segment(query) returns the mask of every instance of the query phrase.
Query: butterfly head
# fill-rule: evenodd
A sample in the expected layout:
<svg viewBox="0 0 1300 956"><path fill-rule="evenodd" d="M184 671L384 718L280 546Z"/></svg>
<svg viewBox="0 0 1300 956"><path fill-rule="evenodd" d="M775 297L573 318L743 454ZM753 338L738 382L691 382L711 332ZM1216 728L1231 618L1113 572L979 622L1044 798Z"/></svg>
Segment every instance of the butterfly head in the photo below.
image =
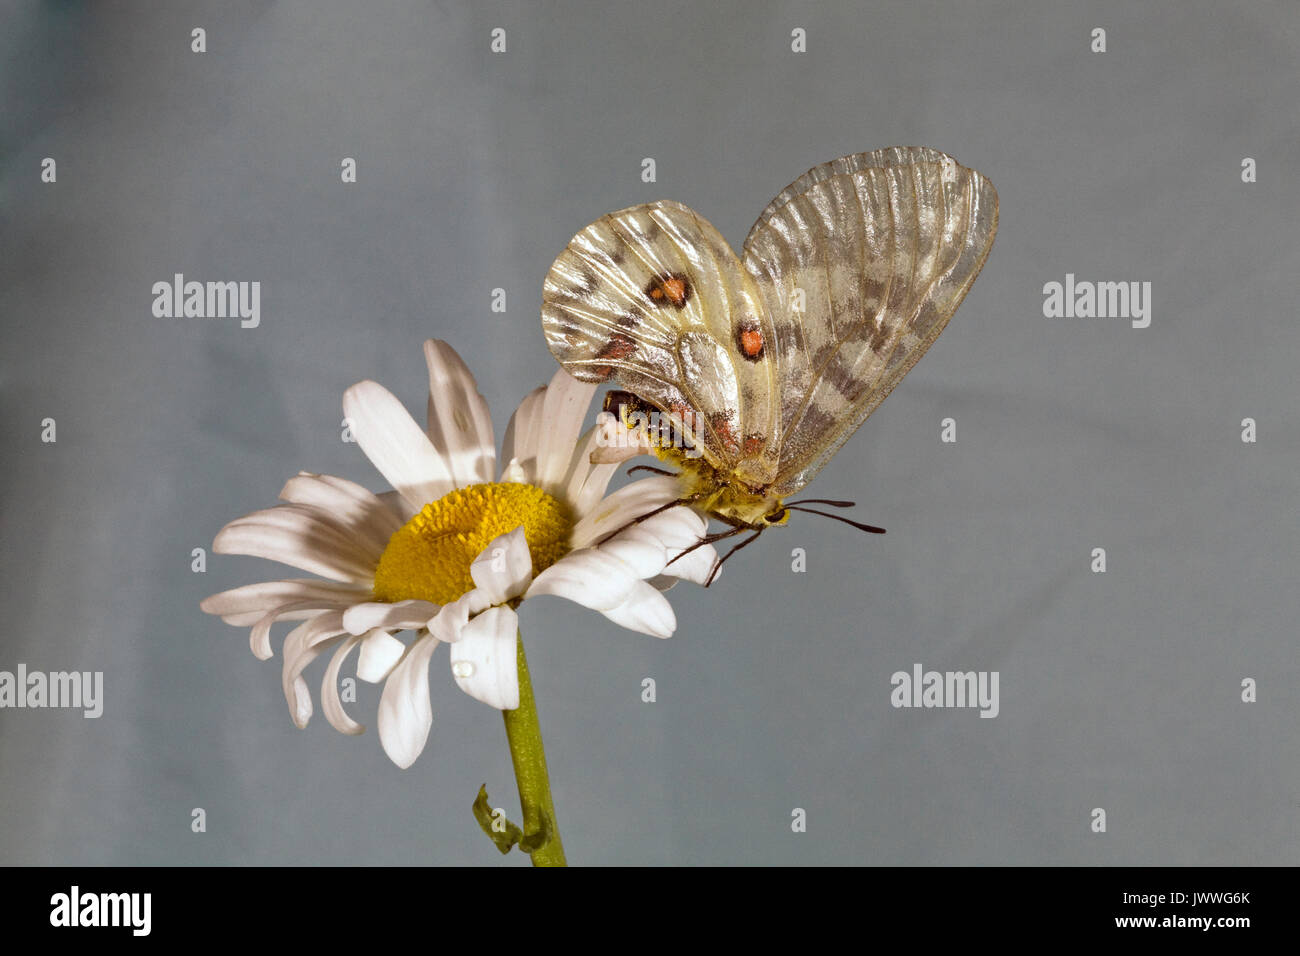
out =
<svg viewBox="0 0 1300 956"><path fill-rule="evenodd" d="M760 536L766 529L787 524L795 511L827 517L869 533L884 533L884 529L809 507L816 504L839 508L854 507L854 502L826 499L802 499L788 503L769 491L770 487L752 487L737 479L734 473L722 473L705 461L688 458L659 450L661 457L671 460L680 469L674 473L642 464L631 470L644 469L675 477L681 482L682 496L659 506L611 533L612 537L629 527L671 508L685 505L730 527L724 531L706 534L671 560L670 565L698 549L746 533L750 535L717 559L705 583L706 588L711 584L726 561Z"/></svg>
<svg viewBox="0 0 1300 956"><path fill-rule="evenodd" d="M815 514L848 524L862 531L872 533L885 533L885 529L864 524L841 516L810 508L809 504L823 504L838 508L853 507L853 502L824 499L810 499L784 504L779 498L742 494L733 487L723 487L712 494L701 497L699 492L692 496L667 504L665 508L680 504L689 504L713 518L731 526L728 530L705 535L695 544L685 549L671 560L671 564L700 547L716 544L749 531L749 535L717 559L703 586L708 587L715 579L723 564L739 551L757 539L768 528L787 524L793 511Z"/></svg>

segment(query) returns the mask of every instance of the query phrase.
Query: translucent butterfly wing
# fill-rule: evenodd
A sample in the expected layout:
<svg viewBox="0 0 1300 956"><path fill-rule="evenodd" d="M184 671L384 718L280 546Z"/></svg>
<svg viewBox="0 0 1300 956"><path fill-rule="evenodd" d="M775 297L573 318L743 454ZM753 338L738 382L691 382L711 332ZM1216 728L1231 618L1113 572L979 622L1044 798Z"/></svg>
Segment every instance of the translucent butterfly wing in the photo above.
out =
<svg viewBox="0 0 1300 956"><path fill-rule="evenodd" d="M766 446L776 424L773 374L770 362L746 361L734 345L738 328L753 322L766 343L773 331L755 284L725 240L709 222L683 204L663 201L631 207L602 217L577 234L553 264L543 286L542 324L549 348L563 367L582 381L611 382L657 406L700 441L705 458L715 467L730 470L747 457L770 477L776 474L777 450Z"/></svg>
<svg viewBox="0 0 1300 956"><path fill-rule="evenodd" d="M931 148L890 148L842 158L810 170L769 204L751 230L744 247L744 266L755 277L774 324L773 357L781 395L777 434L780 456L774 492L782 498L804 486L900 381L943 330L985 262L996 231L998 210L996 192L985 177Z"/></svg>

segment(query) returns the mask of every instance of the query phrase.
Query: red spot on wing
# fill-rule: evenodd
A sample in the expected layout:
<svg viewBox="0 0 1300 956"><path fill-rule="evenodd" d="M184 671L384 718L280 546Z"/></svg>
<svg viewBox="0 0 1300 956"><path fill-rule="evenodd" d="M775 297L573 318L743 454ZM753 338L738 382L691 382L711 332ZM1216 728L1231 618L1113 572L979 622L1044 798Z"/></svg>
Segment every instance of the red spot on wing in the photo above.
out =
<svg viewBox="0 0 1300 956"><path fill-rule="evenodd" d="M635 349L636 345L634 340L622 333L615 333L595 356L599 360L621 360L627 358ZM593 368L593 372L603 380L610 378L614 372L614 365L600 365Z"/></svg>
<svg viewBox="0 0 1300 956"><path fill-rule="evenodd" d="M762 357L765 346L765 340L761 328L757 322L752 319L743 319L736 325L736 344L743 357L750 361L757 361Z"/></svg>
<svg viewBox="0 0 1300 956"><path fill-rule="evenodd" d="M646 296L656 305L663 305L670 304L679 310L683 308L689 299L692 292L692 288L688 277L681 273L665 273L651 279L644 291Z"/></svg>
<svg viewBox="0 0 1300 956"><path fill-rule="evenodd" d="M713 430L725 447L733 453L739 449L740 445L731 421L732 414L727 411L712 413L708 418Z"/></svg>

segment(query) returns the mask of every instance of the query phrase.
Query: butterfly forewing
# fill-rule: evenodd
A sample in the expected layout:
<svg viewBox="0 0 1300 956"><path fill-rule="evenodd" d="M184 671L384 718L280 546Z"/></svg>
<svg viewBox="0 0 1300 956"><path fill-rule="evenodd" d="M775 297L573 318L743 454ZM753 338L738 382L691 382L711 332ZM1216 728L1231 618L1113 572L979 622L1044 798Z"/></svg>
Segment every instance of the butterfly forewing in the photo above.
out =
<svg viewBox="0 0 1300 956"><path fill-rule="evenodd" d="M812 169L784 191L762 213L745 242L744 265L755 278L774 324L773 361L781 399L775 440L781 452L773 493L783 497L804 486L912 367L946 325L987 257L997 226L997 196L988 180L934 149L892 148L842 158Z"/></svg>
<svg viewBox="0 0 1300 956"><path fill-rule="evenodd" d="M682 204L658 201L604 216L578 234L555 262L545 282L542 313L548 345L564 367L583 381L611 382L663 411L698 443L715 473L703 475L704 490L731 489L736 495L710 495L715 515L748 528L782 514L781 499L804 486L912 367L946 325L983 265L997 229L997 196L987 179L934 149L897 147L845 157L810 169L764 209L745 242L743 264L709 222Z"/></svg>
<svg viewBox="0 0 1300 956"><path fill-rule="evenodd" d="M729 472L747 458L770 478L776 474L778 448L770 440L776 429L773 364L765 360L765 348L773 328L755 283L712 224L682 204L666 201L635 206L603 217L581 231L554 263L544 283L542 318L548 345L562 365L577 378L592 382L610 381L658 407L702 445L704 456L716 467Z"/></svg>

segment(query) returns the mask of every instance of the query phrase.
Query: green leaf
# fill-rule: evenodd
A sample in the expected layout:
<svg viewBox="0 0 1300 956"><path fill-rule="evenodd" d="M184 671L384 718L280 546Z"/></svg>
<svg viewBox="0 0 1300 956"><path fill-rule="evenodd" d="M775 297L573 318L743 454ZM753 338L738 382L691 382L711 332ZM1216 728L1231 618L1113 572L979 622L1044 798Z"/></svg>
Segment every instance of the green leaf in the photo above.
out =
<svg viewBox="0 0 1300 956"><path fill-rule="evenodd" d="M539 829L535 832L524 836L519 842L520 849L530 855L544 847L550 842L554 831L549 815L543 810L539 810Z"/></svg>
<svg viewBox="0 0 1300 956"><path fill-rule="evenodd" d="M508 854L512 847L523 840L524 836L522 829L503 817L495 818L484 783L472 807L474 815L483 831L489 836L502 854ZM499 829L500 822L504 822L504 829Z"/></svg>

